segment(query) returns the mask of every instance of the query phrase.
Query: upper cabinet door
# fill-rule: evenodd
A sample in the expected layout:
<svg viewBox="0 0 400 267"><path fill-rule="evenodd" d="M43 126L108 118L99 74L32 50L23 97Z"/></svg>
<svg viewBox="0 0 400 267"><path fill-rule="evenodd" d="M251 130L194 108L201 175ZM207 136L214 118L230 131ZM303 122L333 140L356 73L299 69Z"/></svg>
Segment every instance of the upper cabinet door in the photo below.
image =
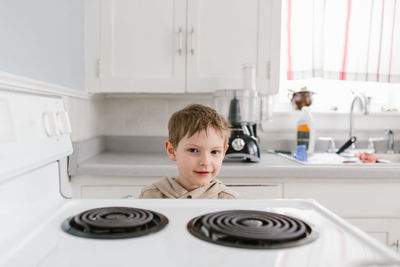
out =
<svg viewBox="0 0 400 267"><path fill-rule="evenodd" d="M111 92L184 92L185 88L185 46L186 4L185 0L101 0L99 8L100 24L99 38L100 42L98 65L98 71L100 91Z"/></svg>
<svg viewBox="0 0 400 267"><path fill-rule="evenodd" d="M210 92L220 89L238 89L242 87L242 64L257 64L257 88L260 92L272 94L278 91L280 48L280 0L86 0L86 87L93 92L142 92L147 93Z"/></svg>
<svg viewBox="0 0 400 267"><path fill-rule="evenodd" d="M261 92L268 92L269 88L271 64L270 59L270 26L272 22L268 16L271 11L272 5L270 0L188 0L187 50L187 92L209 92L219 89L242 89L242 64L256 64L257 70L257 89Z"/></svg>

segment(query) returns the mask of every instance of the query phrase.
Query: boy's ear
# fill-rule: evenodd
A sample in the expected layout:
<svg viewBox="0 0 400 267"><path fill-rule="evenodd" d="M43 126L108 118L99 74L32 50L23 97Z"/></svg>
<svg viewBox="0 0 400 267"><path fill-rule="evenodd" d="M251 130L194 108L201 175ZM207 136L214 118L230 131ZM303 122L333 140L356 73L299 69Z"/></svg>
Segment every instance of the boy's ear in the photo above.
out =
<svg viewBox="0 0 400 267"><path fill-rule="evenodd" d="M225 155L227 150L228 150L229 146L229 144L227 144L224 151L224 155Z"/></svg>
<svg viewBox="0 0 400 267"><path fill-rule="evenodd" d="M165 143L165 148L168 156L172 161L176 161L176 158L175 149L170 141L167 140Z"/></svg>

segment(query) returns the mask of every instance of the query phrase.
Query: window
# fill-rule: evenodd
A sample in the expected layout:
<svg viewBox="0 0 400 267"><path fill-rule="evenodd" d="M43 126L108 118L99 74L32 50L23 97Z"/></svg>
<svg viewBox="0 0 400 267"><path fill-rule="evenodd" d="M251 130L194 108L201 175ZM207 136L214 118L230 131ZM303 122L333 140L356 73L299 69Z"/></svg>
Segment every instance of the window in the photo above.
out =
<svg viewBox="0 0 400 267"><path fill-rule="evenodd" d="M312 110L317 111L325 111L334 110L341 113L348 113L354 92L363 92L367 95L372 97L371 112L388 111L399 109L400 97L400 35L400 4L393 0L315 0L311 1L291 0L282 0L282 26L281 85L277 110L292 110L288 97L288 88L298 90L304 86L315 93Z"/></svg>

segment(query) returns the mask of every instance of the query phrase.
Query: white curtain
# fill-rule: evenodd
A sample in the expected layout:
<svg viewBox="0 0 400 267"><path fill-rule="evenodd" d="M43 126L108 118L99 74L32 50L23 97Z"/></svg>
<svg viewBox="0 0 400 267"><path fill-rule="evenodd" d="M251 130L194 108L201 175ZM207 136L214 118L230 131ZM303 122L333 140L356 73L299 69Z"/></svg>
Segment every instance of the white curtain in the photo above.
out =
<svg viewBox="0 0 400 267"><path fill-rule="evenodd" d="M400 3L396 0L287 0L287 80L319 77L342 80L349 80L387 82L400 82Z"/></svg>

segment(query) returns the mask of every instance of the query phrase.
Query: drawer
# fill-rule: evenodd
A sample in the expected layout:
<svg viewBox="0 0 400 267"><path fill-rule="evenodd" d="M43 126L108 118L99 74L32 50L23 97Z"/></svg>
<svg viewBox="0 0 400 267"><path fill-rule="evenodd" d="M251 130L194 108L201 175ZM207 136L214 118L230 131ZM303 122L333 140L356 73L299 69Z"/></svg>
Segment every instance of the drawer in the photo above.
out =
<svg viewBox="0 0 400 267"><path fill-rule="evenodd" d="M89 185L91 186L82 186L81 190L81 194L82 198L137 198L140 194L141 190L143 186L112 186L114 185L106 186L103 185L99 186ZM282 189L281 185L259 185L255 186L243 185L239 185L229 186L226 187L240 194L242 199L267 199L282 198Z"/></svg>
<svg viewBox="0 0 400 267"><path fill-rule="evenodd" d="M143 187L144 186L119 185L121 186L108 185L110 186L102 185L100 186L94 185L81 186L81 194L82 198L112 198L116 199L125 198L138 198Z"/></svg>
<svg viewBox="0 0 400 267"><path fill-rule="evenodd" d="M314 199L327 208L341 216L348 217L395 217L400 218L400 183L286 183L284 189L284 198L291 198Z"/></svg>
<svg viewBox="0 0 400 267"><path fill-rule="evenodd" d="M282 198L282 188L281 184L274 184L270 185L227 185L228 188L240 194L241 199L269 199Z"/></svg>

